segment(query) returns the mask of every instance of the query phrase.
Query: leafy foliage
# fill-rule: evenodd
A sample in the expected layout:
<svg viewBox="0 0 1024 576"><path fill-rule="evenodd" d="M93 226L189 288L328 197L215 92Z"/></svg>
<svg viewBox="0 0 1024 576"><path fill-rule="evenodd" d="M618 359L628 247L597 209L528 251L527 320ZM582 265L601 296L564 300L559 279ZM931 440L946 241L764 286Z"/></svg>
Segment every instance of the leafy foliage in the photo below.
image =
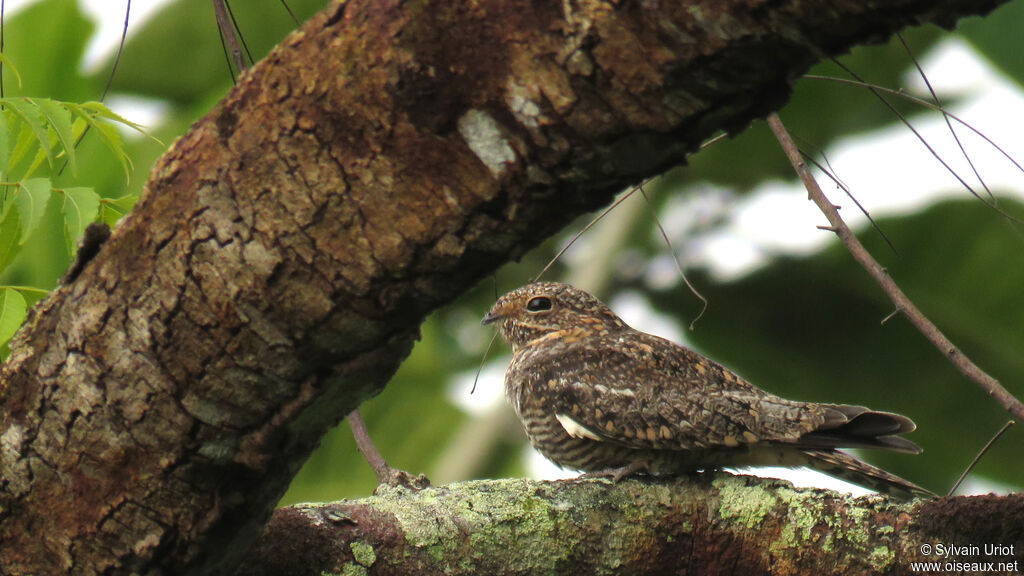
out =
<svg viewBox="0 0 1024 576"><path fill-rule="evenodd" d="M21 285L0 285L0 348L4 347L25 317L27 303L22 291L35 299L46 292L37 286L53 285L63 266L74 253L78 238L88 224L101 218L111 225L134 204L134 195L123 194L118 199L105 199L94 187L80 185L90 180L83 167L78 145L89 134L107 148L107 154L123 168L122 188L131 172L132 160L117 125L143 133L140 126L115 113L102 103L67 101L27 94L33 87L46 87L50 95L63 91L54 83L40 82L35 74L61 71L65 85L85 83L75 67L91 28L72 1L50 0L28 7L13 23L17 30L7 45L15 54L24 55L33 73L24 78L13 64L18 57L7 54L0 55L5 70L17 80L16 90L23 94L0 98L0 275ZM10 270L24 253L34 255L49 251L56 235L62 255L54 266L22 265L36 274L24 274ZM60 40L33 53L25 53L18 49L54 34L56 29L62 36ZM70 68L64 59L74 55ZM61 186L64 180L74 185ZM34 30L36 34L23 35Z"/></svg>
<svg viewBox="0 0 1024 576"><path fill-rule="evenodd" d="M53 187L49 177L29 178L41 169L45 160L49 172L60 172L60 160L66 160L72 174L77 175L77 156L75 143L91 128L99 135L124 167L126 177L131 161L115 128L115 123L141 131L138 125L116 114L100 102L66 103L44 98L10 97L0 99L0 175L4 176L0 225L0 274L9 266L42 223L46 205L52 201L61 217L65 248L69 256L74 254L76 243L88 224L100 218L101 197L93 188L78 186L61 189ZM24 319L26 311L24 297L0 299L0 319L19 325ZM115 216L123 215L130 201L107 202L108 209L103 215L106 222L116 222ZM0 346L4 345L13 334L0 325ZM11 288L2 288L6 293L13 292Z"/></svg>
<svg viewBox="0 0 1024 576"><path fill-rule="evenodd" d="M9 288L0 289L0 341L7 342L12 337L23 321L27 310L27 304L24 297L17 290Z"/></svg>

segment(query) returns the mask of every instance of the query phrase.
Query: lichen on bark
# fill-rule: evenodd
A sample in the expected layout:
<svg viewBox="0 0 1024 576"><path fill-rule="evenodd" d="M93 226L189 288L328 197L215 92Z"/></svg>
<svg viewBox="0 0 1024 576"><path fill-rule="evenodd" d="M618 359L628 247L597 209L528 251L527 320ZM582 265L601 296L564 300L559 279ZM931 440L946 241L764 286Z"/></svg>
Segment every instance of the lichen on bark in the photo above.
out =
<svg viewBox="0 0 1024 576"><path fill-rule="evenodd" d="M951 498L898 503L877 495L856 498L824 490L798 489L783 481L718 473L709 473L670 479L629 479L613 485L606 480L531 481L527 480L480 480L418 490L382 487L375 495L357 500L279 509L238 573L255 576L275 573L308 574L338 570L354 561L350 546L373 548L375 561L370 574L620 574L739 573L780 575L910 573L912 562L922 560L919 544L935 542L936 535L926 528L928 515L936 506L959 509L964 515L1000 509L990 520L1003 526L1024 514L1024 497ZM292 555L280 555L281 546L291 549ZM1003 533L1002 542L1020 535Z"/></svg>

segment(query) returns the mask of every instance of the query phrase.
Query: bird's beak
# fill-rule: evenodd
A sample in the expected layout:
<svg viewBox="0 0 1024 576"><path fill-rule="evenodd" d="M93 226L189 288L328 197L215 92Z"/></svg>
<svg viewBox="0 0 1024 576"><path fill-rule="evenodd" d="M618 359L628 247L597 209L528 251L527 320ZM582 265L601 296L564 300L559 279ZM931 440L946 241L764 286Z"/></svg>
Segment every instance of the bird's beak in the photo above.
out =
<svg viewBox="0 0 1024 576"><path fill-rule="evenodd" d="M507 304L501 301L495 303L481 321L482 325L489 325L504 318L507 314Z"/></svg>

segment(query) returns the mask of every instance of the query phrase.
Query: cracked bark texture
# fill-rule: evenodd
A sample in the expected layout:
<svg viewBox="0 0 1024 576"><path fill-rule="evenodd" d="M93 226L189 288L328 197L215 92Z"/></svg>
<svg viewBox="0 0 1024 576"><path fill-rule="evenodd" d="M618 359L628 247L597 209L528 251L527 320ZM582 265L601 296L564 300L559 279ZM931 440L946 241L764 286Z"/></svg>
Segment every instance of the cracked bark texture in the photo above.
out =
<svg viewBox="0 0 1024 576"><path fill-rule="evenodd" d="M1024 495L949 498L901 504L880 496L856 498L824 490L795 490L788 482L720 473L674 479L627 480L611 486L603 480L544 482L524 480L471 481L417 491L382 486L373 497L319 505L301 505L278 509L238 571L238 576L346 574L376 576L406 574L454 576L484 574L544 575L552 574L679 575L752 574L789 575L914 574L911 562L999 562L1024 564ZM921 553L921 545L983 543L1014 545L1012 552L987 556L976 554L942 558Z"/></svg>
<svg viewBox="0 0 1024 576"><path fill-rule="evenodd" d="M999 0L900 1L520 2L438 3L355 0L332 3L243 76L224 100L171 147L154 169L140 202L80 275L34 309L0 375L0 571L14 574L219 573L230 571L255 538L291 478L328 428L383 387L412 346L424 317L509 259L516 258L580 214L608 202L616 190L677 163L716 129L736 130L785 102L792 81L818 60L923 21L949 26L961 15L988 12Z"/></svg>

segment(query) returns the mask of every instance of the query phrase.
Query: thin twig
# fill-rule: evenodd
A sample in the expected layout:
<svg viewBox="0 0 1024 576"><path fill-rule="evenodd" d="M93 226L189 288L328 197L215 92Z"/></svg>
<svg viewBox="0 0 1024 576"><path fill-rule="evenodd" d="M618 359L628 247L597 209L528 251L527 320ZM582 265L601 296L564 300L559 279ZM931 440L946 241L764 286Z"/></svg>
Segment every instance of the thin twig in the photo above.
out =
<svg viewBox="0 0 1024 576"><path fill-rule="evenodd" d="M1013 217L1008 214L1004 213L1001 209L988 202L955 171L928 142L900 111L891 103L878 91L873 88L869 88L873 95L895 115L904 125L921 143L944 168L967 190L979 200L1008 217ZM834 58L833 62L857 80L863 82L863 79L855 72Z"/></svg>
<svg viewBox="0 0 1024 576"><path fill-rule="evenodd" d="M593 219L573 236L567 244L562 248L556 254L540 272L531 281L531 283L538 281L554 264L582 235L599 222L609 213L634 194L640 188L634 187L601 212L597 217Z"/></svg>
<svg viewBox="0 0 1024 576"><path fill-rule="evenodd" d="M896 308L889 314L880 321L880 325L885 325L888 321L892 319L898 315L903 311L898 308Z"/></svg>
<svg viewBox="0 0 1024 576"><path fill-rule="evenodd" d="M686 285L690 290L702 303L702 307L697 316L693 319L689 325L690 331L694 331L696 323L701 319L708 309L709 303L706 297L704 297L690 281L677 257L673 246L666 231L658 218L656 209L651 203L642 182L638 187L640 192L651 211L652 217L672 257L673 261L680 276Z"/></svg>
<svg viewBox="0 0 1024 576"><path fill-rule="evenodd" d="M828 76L806 75L801 79L826 81L865 88L869 90L899 97L918 105L941 113L960 124L982 139L996 150L1020 171L1024 173L1024 167L1000 146L979 130L943 107L932 103L902 91L889 88L861 81Z"/></svg>
<svg viewBox="0 0 1024 576"><path fill-rule="evenodd" d="M868 220L872 226L879 234L894 253L899 257L899 253L894 244L863 205L858 201L849 188L835 175L820 164L812 157L801 150L801 154L823 173L829 177L837 186L843 190L846 194L855 204L861 212Z"/></svg>
<svg viewBox="0 0 1024 576"><path fill-rule="evenodd" d="M293 11L288 5L285 0L281 0L281 3L284 7L297 27L301 25L299 20Z"/></svg>
<svg viewBox="0 0 1024 576"><path fill-rule="evenodd" d="M126 5L125 17L118 47L113 64L103 91L99 100L100 102L104 102L107 95L110 89L123 53L124 46L126 41L127 31L129 25L131 10L131 0L127 0Z"/></svg>
<svg viewBox="0 0 1024 576"><path fill-rule="evenodd" d="M478 383L482 370L485 365L489 352L497 338L499 332L495 331L484 351L470 391L470 396L474 393ZM491 276L493 292L493 298L496 302L499 297L496 279L494 275Z"/></svg>
<svg viewBox="0 0 1024 576"><path fill-rule="evenodd" d="M809 161L820 171L831 179L855 204L868 220L872 226L880 235L895 254L898 255L898 251L887 235L877 223L872 216L853 194L849 186L838 177L838 171L833 168L825 151L811 143L807 143L814 147L816 154L820 155L825 163L824 166L820 163L810 154L800 147L800 150L805 159ZM798 135L795 138L799 139Z"/></svg>
<svg viewBox="0 0 1024 576"><path fill-rule="evenodd" d="M236 67L239 72L246 70L247 66L235 29L229 16L225 4L225 0L213 0L213 4L215 12L216 20L222 39L225 43L228 51Z"/></svg>
<svg viewBox="0 0 1024 576"><path fill-rule="evenodd" d="M828 199L817 183L788 132L777 114L773 113L768 118L768 123L795 170L803 182L811 199L825 215L838 236L858 263L862 265L883 289L893 303L922 334L960 370L966 377L975 382L998 401L1001 405L1017 419L1024 419L1024 405L1004 388L999 382L981 369L959 350L913 303L903 292L882 266L874 259L848 227L836 208Z"/></svg>
<svg viewBox="0 0 1024 576"><path fill-rule="evenodd" d="M1009 420L1003 426L986 444L975 457L970 464L964 471L946 495L948 497L953 495L973 469L999 438L1010 428L1015 424L1015 420Z"/></svg>
<svg viewBox="0 0 1024 576"><path fill-rule="evenodd" d="M996 199L989 187L982 177L957 134L947 113L943 112L943 118L953 138L960 150L962 155L970 167L975 176L989 197L990 201L996 204ZM942 102L933 88L925 72L907 43L901 34L897 32L896 36L899 40L908 56L910 58L936 105L942 107Z"/></svg>
<svg viewBox="0 0 1024 576"><path fill-rule="evenodd" d="M392 470L372 441L360 412L357 408L347 416L348 421L358 448L375 473L379 484L385 484L390 482L392 478Z"/></svg>
<svg viewBox="0 0 1024 576"><path fill-rule="evenodd" d="M229 72L232 81L232 85L236 85L237 82L234 69L232 65L232 61L227 44L226 43L223 30L218 23L217 30L223 53Z"/></svg>
<svg viewBox="0 0 1024 576"><path fill-rule="evenodd" d="M4 0L0 0L0 54L4 54L5 43L4 36L4 28L5 6ZM3 78L3 63L0 59L0 98L5 97Z"/></svg>
<svg viewBox="0 0 1024 576"><path fill-rule="evenodd" d="M415 489L421 489L430 486L430 482L424 475L412 476L406 472L392 467L388 465L370 437L364 421L359 410L355 409L349 414L347 418L359 451L370 465L374 472L379 485L385 484L392 486L400 485Z"/></svg>
<svg viewBox="0 0 1024 576"><path fill-rule="evenodd" d="M707 148L728 137L728 132L724 132L702 143L700 147L700 150Z"/></svg>
<svg viewBox="0 0 1024 576"><path fill-rule="evenodd" d="M130 20L131 8L131 0L127 0L126 7L125 18L118 48L104 89L99 99L99 102L104 102L111 88L120 61L122 56ZM76 140L73 147L77 148L92 128L92 124L87 124ZM66 169L69 163L69 159L65 158L64 162L58 172L58 176L62 175Z"/></svg>
<svg viewBox="0 0 1024 576"><path fill-rule="evenodd" d="M498 332L494 330L494 333L483 353L480 363L476 372L470 392L471 396L474 392L483 368L485 365L489 352L497 338ZM496 296L494 300L498 300Z"/></svg>
<svg viewBox="0 0 1024 576"><path fill-rule="evenodd" d="M243 70L249 67L254 61L253 57L248 47L244 37L241 33L241 30L236 20L228 0L223 0L223 3L226 9L231 22L233 31L236 33L238 38L248 60L243 59L244 66L239 69Z"/></svg>

